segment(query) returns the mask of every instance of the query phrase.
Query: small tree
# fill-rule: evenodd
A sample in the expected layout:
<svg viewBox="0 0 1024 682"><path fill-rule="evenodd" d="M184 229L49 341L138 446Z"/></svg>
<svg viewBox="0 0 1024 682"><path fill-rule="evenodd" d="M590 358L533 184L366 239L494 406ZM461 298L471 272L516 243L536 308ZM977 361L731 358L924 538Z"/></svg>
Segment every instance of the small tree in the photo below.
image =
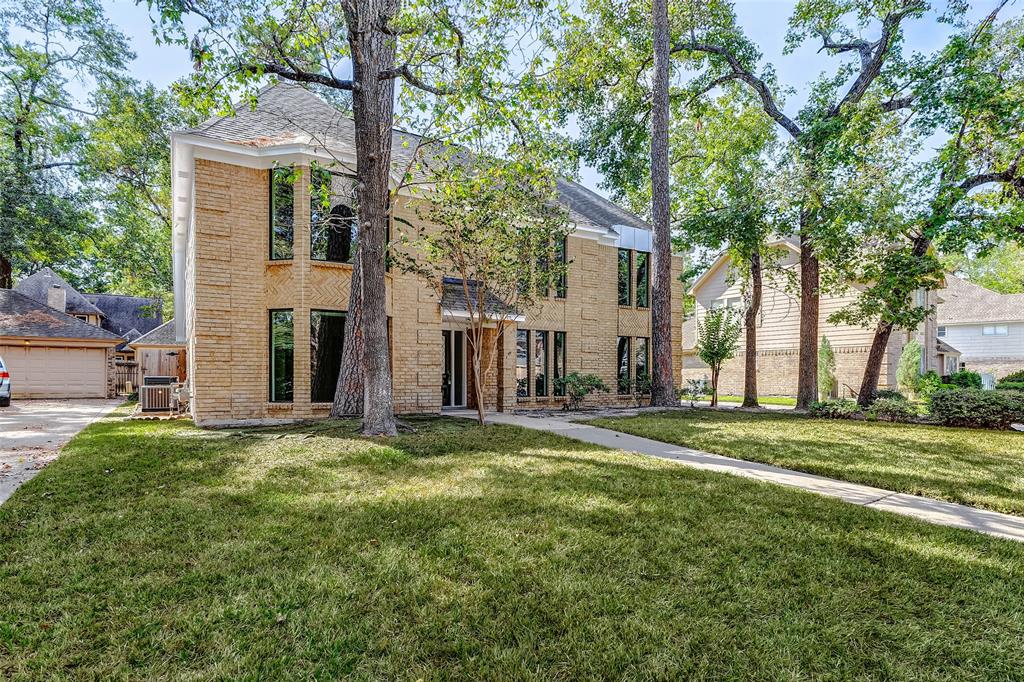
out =
<svg viewBox="0 0 1024 682"><path fill-rule="evenodd" d="M836 361L834 351L827 337L822 337L821 343L819 348L818 377L819 396L821 400L830 399L837 387L838 381L835 373L836 369Z"/></svg>
<svg viewBox="0 0 1024 682"><path fill-rule="evenodd" d="M427 278L441 299L446 285L460 287L469 317L467 336L474 396L480 424L484 423L486 411L485 390L506 326L559 287L568 270L562 247L570 230L567 211L558 204L554 178L542 167L523 159L507 162L455 151L447 162L436 158L431 168L434 189L429 200L417 207L427 226L416 236L403 235L404 248L394 254L397 266Z"/></svg>
<svg viewBox="0 0 1024 682"><path fill-rule="evenodd" d="M922 346L917 340L911 340L903 348L897 367L896 377L898 388L905 393L917 393L919 386Z"/></svg>
<svg viewBox="0 0 1024 682"><path fill-rule="evenodd" d="M698 320L696 349L698 357L711 368L711 407L718 406L718 385L721 368L724 362L734 357L737 349L741 328L738 318L727 307L707 311L702 320Z"/></svg>

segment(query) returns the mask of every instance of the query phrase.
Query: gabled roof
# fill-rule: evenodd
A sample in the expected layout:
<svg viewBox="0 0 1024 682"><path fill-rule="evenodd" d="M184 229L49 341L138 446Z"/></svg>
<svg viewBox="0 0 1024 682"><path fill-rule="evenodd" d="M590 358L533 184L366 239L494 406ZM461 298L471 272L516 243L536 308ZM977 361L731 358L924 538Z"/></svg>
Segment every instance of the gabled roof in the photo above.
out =
<svg viewBox="0 0 1024 682"><path fill-rule="evenodd" d="M1000 294L956 276L946 274L946 288L941 291L941 300L937 312L938 324L957 324L1024 321L1024 294Z"/></svg>
<svg viewBox="0 0 1024 682"><path fill-rule="evenodd" d="M87 293L82 295L98 308L106 316L101 325L106 329L127 339L129 331L134 330L139 334L147 333L162 324L162 302L160 298L155 298L113 294L101 294Z"/></svg>
<svg viewBox="0 0 1024 682"><path fill-rule="evenodd" d="M339 152L355 152L355 127L352 118L301 86L288 83L280 83L261 90L257 95L255 108L240 103L233 116L214 117L195 127L179 133L251 147L267 147L290 144L307 144ZM647 223L603 197L570 180L560 179L557 187L563 204L569 209L574 220L607 229L617 225L624 225L640 229L650 229ZM412 159L421 137L405 131L392 130L392 154L394 166L404 171ZM418 179L422 181L426 178L421 174Z"/></svg>
<svg viewBox="0 0 1024 682"><path fill-rule="evenodd" d="M723 250L716 258L708 268L695 280L688 293L693 296L698 288L704 284L713 274L717 269L727 263L731 258L727 250ZM792 238L783 237L768 241L764 246L768 248L783 247L788 248L795 253L800 254L799 246L794 242Z"/></svg>
<svg viewBox="0 0 1024 682"><path fill-rule="evenodd" d="M100 327L89 324L68 314L63 313L14 290L0 289L0 337L63 339L84 339L117 342L120 337Z"/></svg>
<svg viewBox="0 0 1024 682"><path fill-rule="evenodd" d="M44 267L35 273L20 281L14 290L44 305L48 305L48 291L54 285L58 285L66 291L66 306L65 311L70 314L94 314L102 317L104 313L56 273L48 267Z"/></svg>
<svg viewBox="0 0 1024 682"><path fill-rule="evenodd" d="M185 345L183 343L176 341L174 322L173 318L126 345L133 347L140 346L167 346L180 347Z"/></svg>

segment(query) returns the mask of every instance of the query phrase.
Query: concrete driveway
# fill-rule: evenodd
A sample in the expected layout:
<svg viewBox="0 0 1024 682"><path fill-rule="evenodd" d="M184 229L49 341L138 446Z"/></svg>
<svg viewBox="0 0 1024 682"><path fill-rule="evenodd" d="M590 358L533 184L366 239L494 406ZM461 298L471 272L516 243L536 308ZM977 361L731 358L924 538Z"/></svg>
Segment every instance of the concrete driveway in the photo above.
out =
<svg viewBox="0 0 1024 682"><path fill-rule="evenodd" d="M8 408L0 408L0 504L7 500L19 486L30 479L58 455L59 449L88 424L108 414L121 403L122 399L77 399L73 400L14 400Z"/></svg>

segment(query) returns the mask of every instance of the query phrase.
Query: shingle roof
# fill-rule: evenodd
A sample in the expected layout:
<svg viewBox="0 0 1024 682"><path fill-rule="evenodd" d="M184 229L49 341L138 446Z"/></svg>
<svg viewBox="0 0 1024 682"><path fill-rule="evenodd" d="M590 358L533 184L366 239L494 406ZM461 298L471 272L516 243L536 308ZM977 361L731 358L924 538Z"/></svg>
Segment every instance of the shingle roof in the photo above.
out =
<svg viewBox="0 0 1024 682"><path fill-rule="evenodd" d="M944 341L938 338L936 345L937 352L947 354L960 354L960 351Z"/></svg>
<svg viewBox="0 0 1024 682"><path fill-rule="evenodd" d="M176 340L174 322L173 318L158 327L134 340L127 345L132 346L143 345L154 346L179 346L184 345Z"/></svg>
<svg viewBox="0 0 1024 682"><path fill-rule="evenodd" d="M143 297L113 294L100 294L86 293L82 295L98 308L105 316L101 326L126 339L129 331L135 329L140 335L148 332L162 324L162 301L158 298Z"/></svg>
<svg viewBox="0 0 1024 682"><path fill-rule="evenodd" d="M443 294L441 304L442 310L451 313L468 313L469 309L462 280L457 278L444 278L443 283ZM518 314L509 304L488 292L484 306L488 314L503 315L507 318L516 316ZM471 298L476 296L477 286L476 282L470 282L468 287Z"/></svg>
<svg viewBox="0 0 1024 682"><path fill-rule="evenodd" d="M89 324L68 314L62 313L19 292L7 289L0 289L0 336L27 338L91 339L109 341L118 341L120 337L100 327Z"/></svg>
<svg viewBox="0 0 1024 682"><path fill-rule="evenodd" d="M946 288L939 292L942 300L938 305L937 314L938 324L947 324L1022 321L1024 317L1024 294L1000 294L958 277L946 274Z"/></svg>
<svg viewBox="0 0 1024 682"><path fill-rule="evenodd" d="M56 273L48 267L44 267L35 273L25 278L16 286L14 290L44 305L48 304L48 290L54 285L58 285L66 291L66 312L72 314L92 314L103 316L103 312Z"/></svg>
<svg viewBox="0 0 1024 682"><path fill-rule="evenodd" d="M306 89L294 84L280 83L258 92L255 109L241 104L233 116L212 118L196 127L180 132L248 146L263 147L285 144L310 144L335 151L355 149L355 127L352 119ZM562 179L557 182L562 203L569 208L576 220L582 219L598 227L609 228L615 225L624 225L649 230L649 225L631 213L573 181ZM394 129L392 145L393 161L397 168L405 169L413 158L420 136Z"/></svg>

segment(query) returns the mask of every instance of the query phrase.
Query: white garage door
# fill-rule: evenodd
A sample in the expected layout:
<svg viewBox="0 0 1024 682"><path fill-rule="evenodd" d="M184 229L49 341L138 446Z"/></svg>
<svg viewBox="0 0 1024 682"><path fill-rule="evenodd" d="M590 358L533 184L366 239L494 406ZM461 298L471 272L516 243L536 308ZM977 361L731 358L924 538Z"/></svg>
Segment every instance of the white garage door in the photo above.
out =
<svg viewBox="0 0 1024 682"><path fill-rule="evenodd" d="M106 349L82 348L63 348L0 346L0 354L4 359L10 373L14 398L83 398L94 397L101 398L106 396Z"/></svg>

